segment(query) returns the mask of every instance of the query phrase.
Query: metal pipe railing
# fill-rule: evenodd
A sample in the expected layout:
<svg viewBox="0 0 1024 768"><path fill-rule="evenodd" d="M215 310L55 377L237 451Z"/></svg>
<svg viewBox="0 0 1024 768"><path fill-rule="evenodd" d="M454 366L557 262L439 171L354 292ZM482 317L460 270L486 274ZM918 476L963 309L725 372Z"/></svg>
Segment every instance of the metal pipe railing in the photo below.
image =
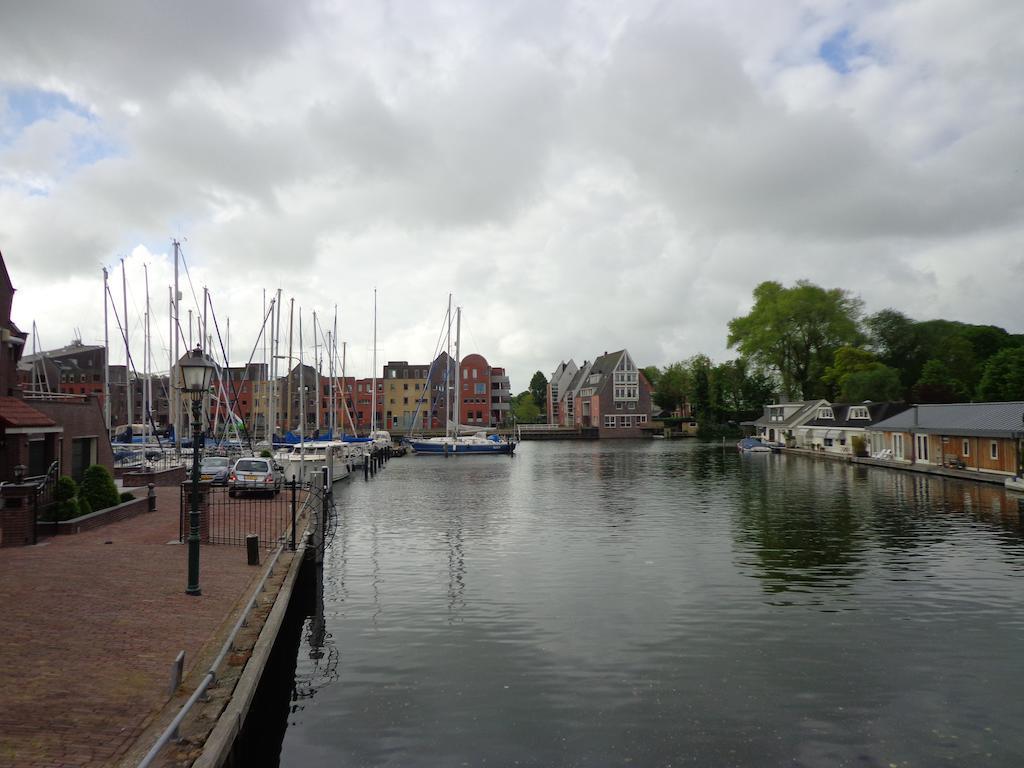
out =
<svg viewBox="0 0 1024 768"><path fill-rule="evenodd" d="M224 659L233 647L235 638L245 623L259 596L264 590L267 581L273 572L284 546L280 545L275 552L267 570L242 612L217 656L205 674L200 684L139 764L137 768L148 768L162 749L175 735L182 722L196 702L217 679L217 671ZM305 537L302 545L305 547Z"/></svg>

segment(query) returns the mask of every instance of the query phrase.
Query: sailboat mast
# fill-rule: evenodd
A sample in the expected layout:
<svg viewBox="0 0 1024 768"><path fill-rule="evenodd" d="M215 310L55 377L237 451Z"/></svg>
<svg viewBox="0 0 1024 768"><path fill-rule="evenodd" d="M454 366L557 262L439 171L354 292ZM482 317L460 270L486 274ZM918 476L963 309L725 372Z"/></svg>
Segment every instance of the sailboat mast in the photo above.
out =
<svg viewBox="0 0 1024 768"><path fill-rule="evenodd" d="M143 434L146 435L150 425L150 415L152 407L152 401L150 367L151 341L150 332L150 299L148 279L148 265L144 263L144 283L146 296L144 329L143 394L143 407L144 421Z"/></svg>
<svg viewBox="0 0 1024 768"><path fill-rule="evenodd" d="M447 324L446 343L446 354L447 358L445 366L446 397L445 404L445 435L450 434L449 424L451 420L452 398L452 363L451 330L452 317L451 310L452 297L449 293L448 307L446 317Z"/></svg>
<svg viewBox="0 0 1024 768"><path fill-rule="evenodd" d="M315 379L315 390L316 394L315 403L315 412L316 416L315 423L315 428L319 433L320 425L320 392L321 370L321 363L319 355L318 334L318 324L316 312L314 310L313 314L314 357Z"/></svg>
<svg viewBox="0 0 1024 768"><path fill-rule="evenodd" d="M455 357L455 411L454 434L458 434L461 422L462 390L460 382L460 362L461 358L460 354L461 320L461 307L456 307L456 334Z"/></svg>
<svg viewBox="0 0 1024 768"><path fill-rule="evenodd" d="M292 367L293 353L294 309L294 296L290 301L289 332L289 347L287 379L287 422L286 429L291 430L293 422L293 407L292 388L293 382Z"/></svg>
<svg viewBox="0 0 1024 768"><path fill-rule="evenodd" d="M305 451L305 435L307 422L305 414L306 396L304 384L304 367L303 346L302 313L300 306L298 327L299 337L299 384L298 389L300 398L299 403L299 414L301 422L300 437L300 483L304 481L305 467L304 459Z"/></svg>
<svg viewBox="0 0 1024 768"><path fill-rule="evenodd" d="M126 397L127 407L127 423L130 434L133 429L133 405L134 393L131 380L130 369L130 348L129 344L130 330L128 323L127 306L127 296L125 266L125 260L121 258L122 273L123 307L125 346Z"/></svg>
<svg viewBox="0 0 1024 768"><path fill-rule="evenodd" d="M180 319L179 260L180 243L175 238L173 242L174 256L174 283L172 297L171 335L173 339L173 350L169 370L169 397L173 407L173 417L172 422L174 430L176 456L180 456L180 436L181 406L180 393L177 389L178 381L176 374L176 367L180 357L179 342L181 334Z"/></svg>
<svg viewBox="0 0 1024 768"><path fill-rule="evenodd" d="M374 310L373 337L372 372L371 427L371 433L377 429L376 417L377 413L376 396L377 392L376 383L376 370L377 364L376 360L377 344L377 290L375 287L374 292L374 301L373 306Z"/></svg>
<svg viewBox="0 0 1024 768"><path fill-rule="evenodd" d="M335 304L334 311L333 334L331 345L332 355L333 370L336 376L337 367L337 304ZM335 390L333 395L332 416L332 435L337 429L337 391ZM344 398L344 379L341 383L342 398ZM343 426L342 432L345 430Z"/></svg>
<svg viewBox="0 0 1024 768"><path fill-rule="evenodd" d="M110 352L109 341L108 312L108 270L103 266L104 299L104 371L103 388L104 410L104 418L108 439L111 437L111 416L109 382L109 356Z"/></svg>

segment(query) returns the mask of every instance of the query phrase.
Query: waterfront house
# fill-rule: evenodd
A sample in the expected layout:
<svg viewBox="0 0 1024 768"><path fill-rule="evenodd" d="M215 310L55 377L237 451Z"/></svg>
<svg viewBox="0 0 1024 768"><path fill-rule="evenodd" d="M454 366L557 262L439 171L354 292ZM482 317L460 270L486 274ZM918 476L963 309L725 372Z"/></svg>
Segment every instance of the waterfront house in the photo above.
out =
<svg viewBox="0 0 1024 768"><path fill-rule="evenodd" d="M835 403L818 405L812 418L797 428L797 442L802 447L833 454L854 455L853 439L858 436L864 439L867 447L868 431L872 425L906 410L909 406L905 403L883 402L865 402L852 404Z"/></svg>
<svg viewBox="0 0 1024 768"><path fill-rule="evenodd" d="M19 385L19 366L28 336L16 327L10 318L15 290L0 253L0 344L4 352L0 359L0 481L9 482L14 478L16 467L28 477L44 474L52 462L59 461L61 473L79 479L90 464L101 464L111 469L113 465L113 455L98 396L93 392L62 392L45 389L26 396Z"/></svg>
<svg viewBox="0 0 1024 768"><path fill-rule="evenodd" d="M600 438L635 438L648 434L645 430L650 421L651 407L651 387L643 373L636 365L626 349L600 356L580 370L571 385L573 401L573 423L583 428L595 428Z"/></svg>
<svg viewBox="0 0 1024 768"><path fill-rule="evenodd" d="M949 467L1003 475L1014 475L1020 472L1020 446L1024 433L1024 402L1003 402L999 403L965 403L916 405L869 428L871 455L901 463Z"/></svg>
<svg viewBox="0 0 1024 768"><path fill-rule="evenodd" d="M568 362L562 361L552 374L547 385L546 397L547 423L551 425L558 425L563 423L561 418L565 400L565 395L573 379L580 369L571 358Z"/></svg>
<svg viewBox="0 0 1024 768"><path fill-rule="evenodd" d="M801 430L806 423L818 417L822 413L821 409L830 407L830 403L825 399L765 404L762 416L753 422L756 437L774 443L783 443L790 447L805 447L801 441L806 437Z"/></svg>

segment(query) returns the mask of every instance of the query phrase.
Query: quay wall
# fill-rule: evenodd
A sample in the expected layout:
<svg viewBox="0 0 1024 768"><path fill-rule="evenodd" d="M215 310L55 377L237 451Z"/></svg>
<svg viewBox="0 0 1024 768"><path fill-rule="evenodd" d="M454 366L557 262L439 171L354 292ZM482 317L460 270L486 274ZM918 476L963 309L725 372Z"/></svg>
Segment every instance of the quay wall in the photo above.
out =
<svg viewBox="0 0 1024 768"><path fill-rule="evenodd" d="M915 464L841 454L798 448L783 448L782 453L804 456L815 459L826 460L912 472L942 477L1001 485L1004 485L1007 478L1006 474L998 474L968 470L962 470L935 465Z"/></svg>

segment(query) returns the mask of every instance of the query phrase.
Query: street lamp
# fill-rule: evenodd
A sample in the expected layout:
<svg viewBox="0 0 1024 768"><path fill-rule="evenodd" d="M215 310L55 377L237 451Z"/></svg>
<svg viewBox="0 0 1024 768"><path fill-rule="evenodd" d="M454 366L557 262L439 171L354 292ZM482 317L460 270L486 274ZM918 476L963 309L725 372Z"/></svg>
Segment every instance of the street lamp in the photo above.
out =
<svg viewBox="0 0 1024 768"><path fill-rule="evenodd" d="M200 544L199 527L199 477L200 455L199 443L202 429L201 416L201 405L203 396L209 391L214 366L205 356L198 346L178 363L180 379L179 387L192 401L192 446L193 458L190 514L189 518L190 526L188 540L188 582L186 593L195 596L202 595L199 583L199 548Z"/></svg>

